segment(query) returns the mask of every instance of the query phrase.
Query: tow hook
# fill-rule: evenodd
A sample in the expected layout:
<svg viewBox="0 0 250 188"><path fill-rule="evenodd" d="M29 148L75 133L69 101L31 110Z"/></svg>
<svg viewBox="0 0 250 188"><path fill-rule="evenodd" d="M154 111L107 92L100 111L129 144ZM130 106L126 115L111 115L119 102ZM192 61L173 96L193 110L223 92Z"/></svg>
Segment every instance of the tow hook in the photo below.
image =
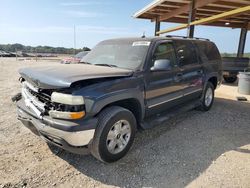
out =
<svg viewBox="0 0 250 188"><path fill-rule="evenodd" d="M16 102L20 100L22 98L22 94L21 93L17 93L16 95L11 98L12 102Z"/></svg>

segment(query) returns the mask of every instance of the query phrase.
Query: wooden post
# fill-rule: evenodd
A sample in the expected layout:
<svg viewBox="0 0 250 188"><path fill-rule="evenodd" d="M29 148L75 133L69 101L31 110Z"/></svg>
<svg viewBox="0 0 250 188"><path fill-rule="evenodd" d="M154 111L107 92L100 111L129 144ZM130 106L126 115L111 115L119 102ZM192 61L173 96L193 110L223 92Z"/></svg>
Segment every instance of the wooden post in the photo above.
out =
<svg viewBox="0 0 250 188"><path fill-rule="evenodd" d="M191 22L195 21L196 13L195 4L195 0L192 0L190 3L189 13L188 20L187 35L187 37L193 38L194 36L194 30L195 26L194 25L190 25Z"/></svg>
<svg viewBox="0 0 250 188"><path fill-rule="evenodd" d="M243 57L244 53L245 46L246 40L248 29L246 28L242 28L241 30L239 43L238 48L237 57ZM247 23L246 25L248 25Z"/></svg>
<svg viewBox="0 0 250 188"><path fill-rule="evenodd" d="M155 36L159 36L160 35L156 33L159 31L160 31L160 22L158 16L155 21Z"/></svg>

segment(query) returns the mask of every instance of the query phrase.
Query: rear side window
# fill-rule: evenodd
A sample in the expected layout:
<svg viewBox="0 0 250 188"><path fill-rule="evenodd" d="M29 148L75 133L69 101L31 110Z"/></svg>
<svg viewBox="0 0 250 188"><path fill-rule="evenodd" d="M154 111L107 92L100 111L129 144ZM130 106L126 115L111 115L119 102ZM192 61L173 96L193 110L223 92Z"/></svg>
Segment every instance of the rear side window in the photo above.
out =
<svg viewBox="0 0 250 188"><path fill-rule="evenodd" d="M185 41L177 40L179 41L175 41L177 54L179 59L179 63L181 67L182 66L193 64L197 64L198 62L198 61L195 48L191 41Z"/></svg>
<svg viewBox="0 0 250 188"><path fill-rule="evenodd" d="M220 59L220 55L218 50L215 44L211 42L209 42L197 41L196 44L201 54L200 54L202 59L205 60L211 61L218 60Z"/></svg>

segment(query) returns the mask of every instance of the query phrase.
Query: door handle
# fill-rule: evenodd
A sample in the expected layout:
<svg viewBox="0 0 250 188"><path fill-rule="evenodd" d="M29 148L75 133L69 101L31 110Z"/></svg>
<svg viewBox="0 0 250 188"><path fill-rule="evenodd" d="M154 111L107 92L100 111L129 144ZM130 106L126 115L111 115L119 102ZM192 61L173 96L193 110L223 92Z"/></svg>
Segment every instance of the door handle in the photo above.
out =
<svg viewBox="0 0 250 188"><path fill-rule="evenodd" d="M174 76L174 80L177 82L180 82L181 81L183 77L183 73L177 73L175 77Z"/></svg>
<svg viewBox="0 0 250 188"><path fill-rule="evenodd" d="M203 70L198 70L197 72L198 74L202 74L203 72Z"/></svg>

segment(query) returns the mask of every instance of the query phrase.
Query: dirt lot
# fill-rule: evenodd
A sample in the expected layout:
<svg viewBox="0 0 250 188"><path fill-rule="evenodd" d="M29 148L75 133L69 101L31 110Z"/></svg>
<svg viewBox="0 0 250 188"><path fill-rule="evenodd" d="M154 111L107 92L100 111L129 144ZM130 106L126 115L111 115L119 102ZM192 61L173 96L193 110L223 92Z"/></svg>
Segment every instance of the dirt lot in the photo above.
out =
<svg viewBox="0 0 250 188"><path fill-rule="evenodd" d="M34 135L16 119L15 106L10 100L11 96L17 93L20 88L17 71L21 67L46 65L56 63L31 62L0 59L0 111L1 115L0 122L0 187L113 187L236 187L250 187L250 102L236 102L237 87L230 85L222 85L216 93L216 99L213 108L208 112L190 111L171 120L167 123L150 130L138 132L134 145L126 157L115 163L106 165L96 160L91 156L82 156L69 153L56 148L49 149L48 145Z"/></svg>

